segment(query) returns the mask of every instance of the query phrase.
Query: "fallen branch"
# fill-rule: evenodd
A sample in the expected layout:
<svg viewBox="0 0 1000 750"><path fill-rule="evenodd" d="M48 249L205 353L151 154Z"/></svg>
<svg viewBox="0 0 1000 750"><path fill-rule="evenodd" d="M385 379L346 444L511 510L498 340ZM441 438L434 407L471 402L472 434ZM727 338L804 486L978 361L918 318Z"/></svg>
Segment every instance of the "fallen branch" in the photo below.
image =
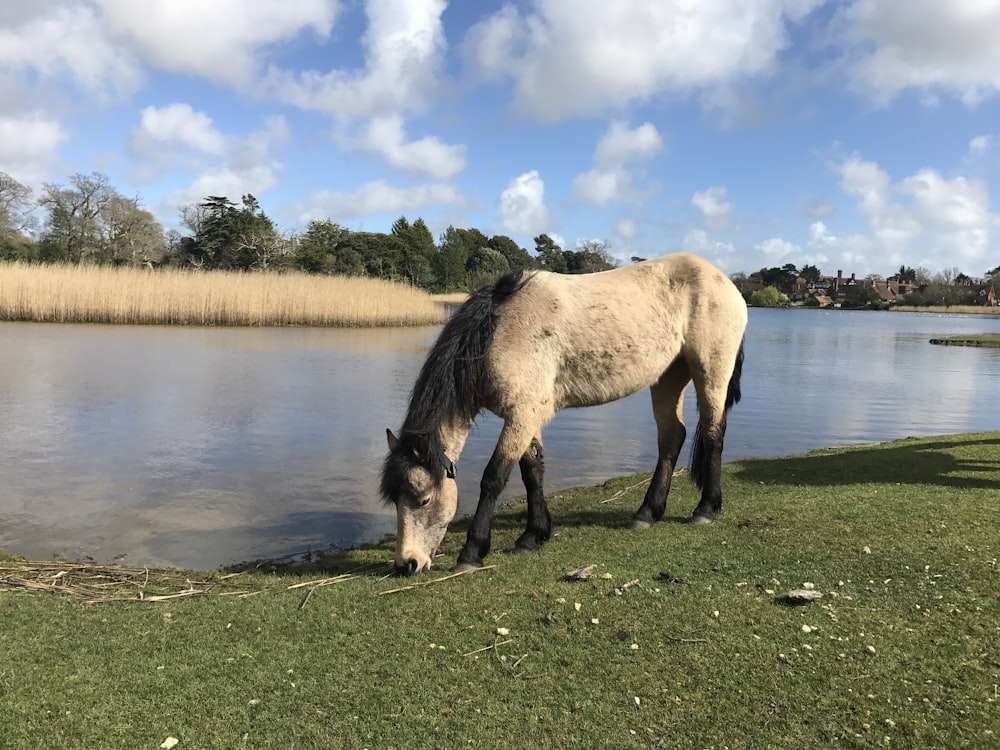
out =
<svg viewBox="0 0 1000 750"><path fill-rule="evenodd" d="M690 638L679 638L666 635L664 637L669 640L675 642L687 644L701 643L705 643L709 642L705 639L697 638L692 639Z"/></svg>
<svg viewBox="0 0 1000 750"><path fill-rule="evenodd" d="M610 497L600 501L600 504L607 504L621 498L626 492L644 485L648 483L648 479L643 481L629 486L620 490Z"/></svg>
<svg viewBox="0 0 1000 750"><path fill-rule="evenodd" d="M471 573L492 569L496 565L490 565L466 570L455 573L428 581L418 582L410 585L382 591L378 594L379 596L389 594L425 587L456 578Z"/></svg>
<svg viewBox="0 0 1000 750"><path fill-rule="evenodd" d="M500 646L508 644L513 642L513 639L508 639L508 640L496 642L494 644L463 654L464 657L466 657L484 652L498 648Z"/></svg>

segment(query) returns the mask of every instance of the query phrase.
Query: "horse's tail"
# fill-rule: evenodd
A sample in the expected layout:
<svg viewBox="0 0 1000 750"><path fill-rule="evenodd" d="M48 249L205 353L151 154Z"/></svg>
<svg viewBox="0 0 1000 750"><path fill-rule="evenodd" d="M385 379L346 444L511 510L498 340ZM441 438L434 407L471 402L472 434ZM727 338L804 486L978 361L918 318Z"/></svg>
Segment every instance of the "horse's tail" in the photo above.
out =
<svg viewBox="0 0 1000 750"><path fill-rule="evenodd" d="M487 354L491 345L496 323L495 310L525 285L528 279L522 268L506 274L493 284L487 284L471 295L447 322L424 362L413 389L401 437L419 442L416 448L426 450L430 456L443 454L439 428L445 420L456 417L470 423L479 412L485 396Z"/></svg>
<svg viewBox="0 0 1000 750"><path fill-rule="evenodd" d="M703 421L699 419L692 448L691 465L691 471L692 477L699 489L703 488L710 471L710 458L711 452L706 448ZM741 398L741 380L744 357L744 342L741 341L731 376L728 385L722 424L722 429L725 429L725 415ZM724 435L720 434L716 438L721 441Z"/></svg>

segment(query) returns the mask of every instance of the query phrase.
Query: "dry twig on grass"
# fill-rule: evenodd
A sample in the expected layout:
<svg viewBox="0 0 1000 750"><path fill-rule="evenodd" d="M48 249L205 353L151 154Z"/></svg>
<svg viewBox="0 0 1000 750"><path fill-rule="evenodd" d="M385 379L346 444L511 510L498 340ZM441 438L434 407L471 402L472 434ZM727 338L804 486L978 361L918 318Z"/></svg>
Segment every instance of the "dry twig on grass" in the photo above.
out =
<svg viewBox="0 0 1000 750"><path fill-rule="evenodd" d="M404 591L425 587L456 578L467 574L491 569L496 566L490 565L462 571L441 577L428 581L418 582L410 585L382 591L378 595L383 595L397 593Z"/></svg>
<svg viewBox="0 0 1000 750"><path fill-rule="evenodd" d="M52 561L37 562L27 561L0 562L0 588L42 591L74 597L87 604L123 601L157 602L211 593L234 575L229 575L205 581L192 581L184 572L133 567ZM226 592L237 595L244 591Z"/></svg>

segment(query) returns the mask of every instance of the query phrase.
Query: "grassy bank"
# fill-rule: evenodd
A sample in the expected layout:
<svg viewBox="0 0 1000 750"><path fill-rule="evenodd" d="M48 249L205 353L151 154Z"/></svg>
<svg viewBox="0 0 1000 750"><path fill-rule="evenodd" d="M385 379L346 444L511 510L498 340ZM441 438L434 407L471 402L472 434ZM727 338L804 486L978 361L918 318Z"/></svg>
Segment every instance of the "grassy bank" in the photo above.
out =
<svg viewBox="0 0 1000 750"><path fill-rule="evenodd" d="M971 335L965 334L941 338L936 338L930 339L930 343L940 345L968 346L979 347L1000 348L1000 334L989 334Z"/></svg>
<svg viewBox="0 0 1000 750"><path fill-rule="evenodd" d="M134 324L273 326L297 325L358 327L437 324L444 320L443 308L425 292L408 286L375 279L315 276L300 274L260 274L72 266L45 266L0 262L0 320Z"/></svg>
<svg viewBox="0 0 1000 750"><path fill-rule="evenodd" d="M392 543L294 567L258 567L237 575L5 564L0 578L0 748L155 748L172 736L180 748L537 748L990 747L996 744L1000 677L1000 432L905 441L725 466L726 510L714 526L693 528L679 522L696 503L689 481L678 478L666 521L641 534L622 530L645 490L642 475L552 496L556 535L540 553L523 556L490 555L488 570L440 581L461 545L463 528L448 534L438 568L415 579L385 578ZM502 511L495 527L495 549L510 547L519 532L521 506ZM824 597L798 607L784 598L787 591L809 585ZM567 570L596 564L588 580L565 581Z"/></svg>

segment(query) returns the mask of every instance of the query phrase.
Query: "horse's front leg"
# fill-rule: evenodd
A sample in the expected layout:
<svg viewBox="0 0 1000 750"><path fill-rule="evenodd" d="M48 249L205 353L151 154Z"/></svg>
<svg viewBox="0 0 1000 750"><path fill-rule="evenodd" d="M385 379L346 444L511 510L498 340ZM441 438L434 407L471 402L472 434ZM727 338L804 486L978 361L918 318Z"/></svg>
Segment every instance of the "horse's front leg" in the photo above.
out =
<svg viewBox="0 0 1000 750"><path fill-rule="evenodd" d="M544 496L543 487L544 465L543 450L540 435L536 435L519 461L519 465L527 496L527 522L525 531L519 538L511 551L515 554L537 550L549 539L551 532L551 519Z"/></svg>
<svg viewBox="0 0 1000 750"><path fill-rule="evenodd" d="M534 430L519 429L508 422L502 429L496 448L482 476L480 498L467 535L466 541L458 557L454 572L462 572L483 566L483 560L491 549L491 531L492 521L498 499L506 484L514 466L529 447Z"/></svg>

